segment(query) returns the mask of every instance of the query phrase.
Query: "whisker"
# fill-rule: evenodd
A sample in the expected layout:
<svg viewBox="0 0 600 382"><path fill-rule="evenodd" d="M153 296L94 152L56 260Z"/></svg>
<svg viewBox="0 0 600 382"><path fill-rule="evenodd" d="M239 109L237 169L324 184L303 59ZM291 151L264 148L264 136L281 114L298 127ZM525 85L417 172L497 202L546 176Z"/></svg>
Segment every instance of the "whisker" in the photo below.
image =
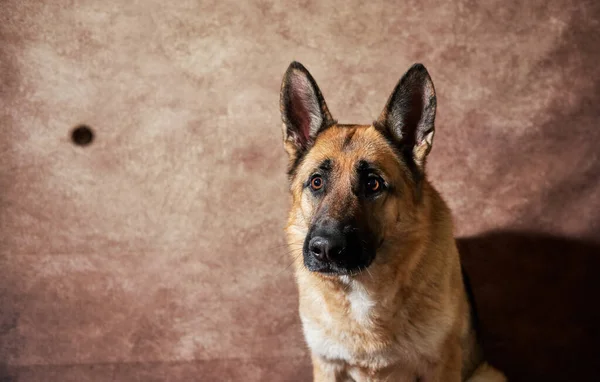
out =
<svg viewBox="0 0 600 382"><path fill-rule="evenodd" d="M283 272L285 272L290 269L289 268L293 266L296 261L300 258L301 254L302 253L298 253L293 256L292 260L285 268L281 270L275 275L276 277L280 276ZM287 255L291 255L293 253L291 253Z"/></svg>
<svg viewBox="0 0 600 382"><path fill-rule="evenodd" d="M297 246L299 247L303 245L303 243L298 242L296 243L287 243L279 245L277 245L273 247L266 248L265 250L270 251L279 249L287 247Z"/></svg>

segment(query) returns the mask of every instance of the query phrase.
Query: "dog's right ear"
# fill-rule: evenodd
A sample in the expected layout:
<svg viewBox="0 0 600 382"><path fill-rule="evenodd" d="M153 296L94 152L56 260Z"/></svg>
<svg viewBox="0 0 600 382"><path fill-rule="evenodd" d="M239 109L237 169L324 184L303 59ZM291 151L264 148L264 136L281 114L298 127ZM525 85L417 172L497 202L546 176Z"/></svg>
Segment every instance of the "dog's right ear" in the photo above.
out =
<svg viewBox="0 0 600 382"><path fill-rule="evenodd" d="M280 107L283 123L283 133L284 147L292 160L296 160L304 152L312 146L319 132L336 123L331 116L324 99L314 79L303 65L297 62L292 62L285 73L282 83L280 97Z"/></svg>

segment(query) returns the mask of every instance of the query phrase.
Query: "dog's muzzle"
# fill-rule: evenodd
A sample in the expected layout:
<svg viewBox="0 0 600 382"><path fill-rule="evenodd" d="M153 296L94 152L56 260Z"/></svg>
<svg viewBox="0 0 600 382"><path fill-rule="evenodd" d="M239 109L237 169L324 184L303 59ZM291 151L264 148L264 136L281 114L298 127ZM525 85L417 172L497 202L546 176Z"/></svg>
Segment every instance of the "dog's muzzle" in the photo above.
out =
<svg viewBox="0 0 600 382"><path fill-rule="evenodd" d="M314 224L305 240L303 253L304 255L304 264L308 270L316 272L341 275L355 273L368 267L374 258L374 254L369 247L369 242L355 225L342 223L329 220L325 220L318 223Z"/></svg>

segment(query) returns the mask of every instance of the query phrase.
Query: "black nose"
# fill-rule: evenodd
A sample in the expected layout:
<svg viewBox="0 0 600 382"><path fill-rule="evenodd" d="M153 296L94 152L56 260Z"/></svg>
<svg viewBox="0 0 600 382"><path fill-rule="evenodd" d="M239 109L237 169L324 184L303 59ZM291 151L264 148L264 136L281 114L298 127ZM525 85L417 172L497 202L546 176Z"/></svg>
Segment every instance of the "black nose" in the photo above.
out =
<svg viewBox="0 0 600 382"><path fill-rule="evenodd" d="M309 249L312 255L317 259L323 261L333 261L337 259L342 255L345 248L345 241L343 235L330 235L326 236L318 236L311 239L309 243Z"/></svg>

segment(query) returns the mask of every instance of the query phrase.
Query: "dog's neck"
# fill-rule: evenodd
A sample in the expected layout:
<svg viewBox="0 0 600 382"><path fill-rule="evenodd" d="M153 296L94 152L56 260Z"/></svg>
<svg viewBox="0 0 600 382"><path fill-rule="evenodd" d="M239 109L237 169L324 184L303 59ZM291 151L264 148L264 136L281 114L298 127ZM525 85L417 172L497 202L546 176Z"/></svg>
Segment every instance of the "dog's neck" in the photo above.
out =
<svg viewBox="0 0 600 382"><path fill-rule="evenodd" d="M304 302L311 305L311 310L324 310L335 316L339 315L351 319L361 326L370 326L376 323L383 324L394 316L402 299L404 283L402 281L403 275L398 271L378 269L378 272L370 271L364 271L357 275L350 276L346 275L323 278L318 275L301 272L300 277L311 277L314 281L303 285L311 285L311 290L304 289L300 292L304 295Z"/></svg>

